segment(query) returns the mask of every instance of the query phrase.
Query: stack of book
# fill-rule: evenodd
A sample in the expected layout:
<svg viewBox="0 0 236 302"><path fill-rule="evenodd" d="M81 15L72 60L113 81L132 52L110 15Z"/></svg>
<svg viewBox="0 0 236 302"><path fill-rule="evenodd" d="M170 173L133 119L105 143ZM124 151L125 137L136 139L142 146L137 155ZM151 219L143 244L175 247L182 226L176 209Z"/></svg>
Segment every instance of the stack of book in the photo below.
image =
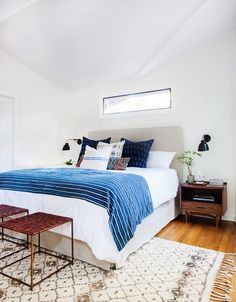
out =
<svg viewBox="0 0 236 302"><path fill-rule="evenodd" d="M194 195L193 200L193 201L197 201L210 202L214 202L215 200L214 196L208 195Z"/></svg>

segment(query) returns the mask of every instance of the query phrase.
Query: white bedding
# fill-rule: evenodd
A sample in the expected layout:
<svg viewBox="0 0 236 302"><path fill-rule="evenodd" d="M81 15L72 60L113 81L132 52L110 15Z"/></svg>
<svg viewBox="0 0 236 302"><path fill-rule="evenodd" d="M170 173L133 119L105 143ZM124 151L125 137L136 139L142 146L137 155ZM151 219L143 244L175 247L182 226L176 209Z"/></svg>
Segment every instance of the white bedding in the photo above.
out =
<svg viewBox="0 0 236 302"><path fill-rule="evenodd" d="M28 208L30 212L42 211L50 213L72 217L74 220L74 238L85 242L89 245L97 259L104 260L113 263L118 263L120 259L120 254L112 237L108 223L109 217L105 209L83 200L49 195L14 191L0 190L0 203L24 207ZM146 180L148 184L152 198L154 208L156 208L165 202L175 197L177 193L178 181L176 171L172 169L142 168L129 168L122 173L132 173L142 175ZM54 229L54 231L63 235L70 236L70 228L68 224Z"/></svg>
<svg viewBox="0 0 236 302"><path fill-rule="evenodd" d="M172 169L162 168L142 168L128 167L127 170L121 172L127 173L131 173L143 176L146 180L148 184L152 199L154 209L156 208L165 202L175 197L177 192L179 182L177 175L176 170Z"/></svg>

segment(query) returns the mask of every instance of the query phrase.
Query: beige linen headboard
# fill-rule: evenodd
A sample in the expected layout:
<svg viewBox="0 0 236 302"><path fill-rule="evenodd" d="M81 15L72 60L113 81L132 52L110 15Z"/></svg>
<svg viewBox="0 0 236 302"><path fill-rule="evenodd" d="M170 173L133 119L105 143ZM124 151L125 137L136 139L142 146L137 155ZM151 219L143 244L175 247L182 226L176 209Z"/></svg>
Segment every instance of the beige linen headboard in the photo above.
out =
<svg viewBox="0 0 236 302"><path fill-rule="evenodd" d="M90 131L87 136L92 139L101 139L111 137L111 142L119 141L121 137L127 138L127 139L135 141L139 141L151 139L154 139L154 142L152 146L151 150L156 151L173 151L177 153L170 167L177 171L178 175L180 181L182 181L183 175L183 167L180 161L176 159L183 151L183 139L182 128L178 126L171 126L169 127L142 128L124 129L102 130L94 131Z"/></svg>

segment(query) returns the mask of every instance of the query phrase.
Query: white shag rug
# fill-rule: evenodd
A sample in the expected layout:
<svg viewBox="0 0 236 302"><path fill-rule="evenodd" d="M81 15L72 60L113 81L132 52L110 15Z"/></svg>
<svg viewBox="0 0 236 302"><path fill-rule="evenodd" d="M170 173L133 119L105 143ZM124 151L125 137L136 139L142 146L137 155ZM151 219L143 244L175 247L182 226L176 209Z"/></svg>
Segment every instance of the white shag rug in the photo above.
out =
<svg viewBox="0 0 236 302"><path fill-rule="evenodd" d="M209 301L217 273L223 261L224 254L219 252L199 248L167 240L157 238L153 238L150 242L144 245L129 257L124 267L118 270L112 270L108 272L76 259L73 266L67 266L67 267L35 287L33 292L27 287L0 274L0 302L6 302L105 302L110 301L123 302L127 301L132 302L142 302L146 301L163 302L205 302ZM35 282L47 273L51 273L54 269L63 264L63 261L58 260L51 256L45 256L45 254L40 254L35 257ZM4 271L24 280L29 281L29 259L16 263L11 267L5 269ZM0 257L10 252L15 249L15 245L6 241L0 242ZM11 262L14 258L21 257L29 252L26 250L16 255L11 257ZM224 302L225 292L217 293L217 288L215 298L221 298ZM236 267L232 259L229 271ZM0 260L0 267L3 267L7 260Z"/></svg>

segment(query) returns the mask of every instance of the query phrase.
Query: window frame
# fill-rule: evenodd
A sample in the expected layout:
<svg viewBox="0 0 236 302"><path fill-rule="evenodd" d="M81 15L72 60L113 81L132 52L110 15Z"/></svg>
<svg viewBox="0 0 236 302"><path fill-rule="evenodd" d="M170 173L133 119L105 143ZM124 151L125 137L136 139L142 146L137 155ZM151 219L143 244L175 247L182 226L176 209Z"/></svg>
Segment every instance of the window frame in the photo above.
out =
<svg viewBox="0 0 236 302"><path fill-rule="evenodd" d="M166 88L151 90L139 92L123 94L119 95L115 95L107 97L103 97L102 100L101 112L101 116L106 118L118 116L123 116L135 114L149 113L158 111L160 111L158 112L172 109L172 99L171 95L172 91L170 87ZM104 113L105 107L105 100L114 98L131 96L136 95L143 95L157 92L161 92L159 91L169 91L170 95L170 106L168 107L162 108L148 109L138 110L126 111L110 113Z"/></svg>

